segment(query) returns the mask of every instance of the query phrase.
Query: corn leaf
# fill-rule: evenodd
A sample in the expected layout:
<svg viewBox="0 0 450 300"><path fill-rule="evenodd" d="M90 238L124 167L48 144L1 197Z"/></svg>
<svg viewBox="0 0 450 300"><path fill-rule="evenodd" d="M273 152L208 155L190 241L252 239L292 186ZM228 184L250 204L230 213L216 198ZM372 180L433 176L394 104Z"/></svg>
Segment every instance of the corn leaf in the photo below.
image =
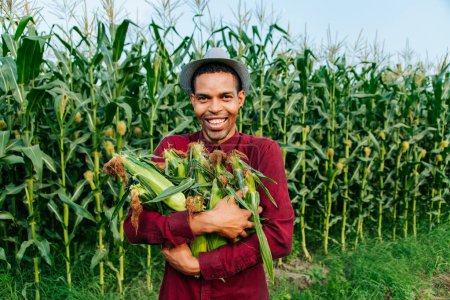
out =
<svg viewBox="0 0 450 300"><path fill-rule="evenodd" d="M10 135L9 131L0 131L0 158L4 156L6 151L6 147L8 143Z"/></svg>
<svg viewBox="0 0 450 300"><path fill-rule="evenodd" d="M18 82L20 84L26 84L31 80L36 78L40 71L41 66L43 59L43 52L44 54L43 44L45 43L45 39L41 37L26 37L22 39L22 42L17 51L17 58L16 62L17 66Z"/></svg>
<svg viewBox="0 0 450 300"><path fill-rule="evenodd" d="M229 186L228 186L225 191L226 191L227 195L233 196L239 204L240 204L246 209L250 211L252 211L250 207L242 198L238 196L234 190Z"/></svg>
<svg viewBox="0 0 450 300"><path fill-rule="evenodd" d="M274 279L273 262L271 251L268 242L267 237L266 237L261 224L257 210L257 206L253 210L255 228L258 239L260 244L261 256L265 267L269 277L272 283L274 283ZM251 193L252 197L255 197L253 193Z"/></svg>
<svg viewBox="0 0 450 300"><path fill-rule="evenodd" d="M0 220L11 220L15 221L15 220L14 216L10 213L6 211L0 211Z"/></svg>
<svg viewBox="0 0 450 300"><path fill-rule="evenodd" d="M51 210L50 211L54 213L56 218L60 223L64 225L64 223L60 213L56 204L53 200L51 200L47 203L47 207Z"/></svg>
<svg viewBox="0 0 450 300"><path fill-rule="evenodd" d="M123 51L124 46L127 32L129 24L135 24L129 20L125 19L117 28L114 37L113 46L112 44L113 57L113 61L116 62L118 61Z"/></svg>
<svg viewBox="0 0 450 300"><path fill-rule="evenodd" d="M76 214L94 222L96 222L95 219L89 211L85 208L79 205L74 202L66 195L64 191L60 189L58 192L58 195L61 201L66 204L74 210Z"/></svg>
<svg viewBox="0 0 450 300"><path fill-rule="evenodd" d="M111 219L115 219L118 214L120 210L123 206L126 200L127 200L131 190L127 188L124 194L119 201L115 206L114 210L111 216Z"/></svg>
<svg viewBox="0 0 450 300"><path fill-rule="evenodd" d="M48 169L54 173L57 173L56 163L54 161L50 156L45 153L41 151L42 158L43 162Z"/></svg>
<svg viewBox="0 0 450 300"><path fill-rule="evenodd" d="M52 256L50 252L50 246L49 242L45 239L41 240L35 240L34 242L38 249L40 253L41 257L43 257L47 264L53 267L54 265L54 261Z"/></svg>
<svg viewBox="0 0 450 300"><path fill-rule="evenodd" d="M1 35L2 37L2 44L3 56L6 57L9 51L10 52L11 52L12 57L16 57L16 45L14 39L14 38L12 35L5 33Z"/></svg>
<svg viewBox="0 0 450 300"><path fill-rule="evenodd" d="M39 147L39 145L34 145L29 147L24 147L22 148L22 152L30 159L32 163L38 179L39 182L42 178L43 165L42 152Z"/></svg>
<svg viewBox="0 0 450 300"><path fill-rule="evenodd" d="M263 190L275 207L278 207L275 200L272 196L267 188L261 181L259 177L255 175L253 177L256 182Z"/></svg>
<svg viewBox="0 0 450 300"><path fill-rule="evenodd" d="M0 260L1 260L5 261L7 265L7 266L8 271L11 267L11 266L8 262L6 258L6 256L4 248L0 247Z"/></svg>
<svg viewBox="0 0 450 300"><path fill-rule="evenodd" d="M151 200L143 202L142 201L143 204L154 203L162 201L170 197L171 196L181 192L183 192L192 186L195 182L195 180L191 178L185 178L179 185L175 185L170 187L166 189L160 194ZM138 175L137 178L140 183L147 189L151 189L152 188L147 185L146 186L145 180L140 180L138 179L142 176Z"/></svg>
<svg viewBox="0 0 450 300"><path fill-rule="evenodd" d="M90 266L90 270L93 271L94 268L98 265L100 261L102 261L107 254L108 254L108 250L105 248L101 249L97 249L94 255L91 260Z"/></svg>
<svg viewBox="0 0 450 300"><path fill-rule="evenodd" d="M277 182L273 180L273 179L266 176L264 174L257 170L253 168L249 165L243 161L241 160L240 162L242 165L243 166L251 171L258 177L269 181L273 183L277 184Z"/></svg>
<svg viewBox="0 0 450 300"><path fill-rule="evenodd" d="M19 39L22 35L22 34L30 21L34 23L34 21L32 17L30 16L26 16L22 18L19 23L14 36L14 40L19 40Z"/></svg>
<svg viewBox="0 0 450 300"><path fill-rule="evenodd" d="M18 91L17 78L17 71L15 61L10 57L1 57L0 60L0 89L4 91L6 95L7 91ZM23 99L21 93L13 93L14 98L19 104L23 104Z"/></svg>
<svg viewBox="0 0 450 300"><path fill-rule="evenodd" d="M75 190L72 195L71 200L72 202L76 202L82 193L85 185L87 181L85 180L80 180L76 185Z"/></svg>
<svg viewBox="0 0 450 300"><path fill-rule="evenodd" d="M33 240L29 240L22 242L22 243L18 252L16 256L17 262L20 263L28 247L32 245L33 244Z"/></svg>

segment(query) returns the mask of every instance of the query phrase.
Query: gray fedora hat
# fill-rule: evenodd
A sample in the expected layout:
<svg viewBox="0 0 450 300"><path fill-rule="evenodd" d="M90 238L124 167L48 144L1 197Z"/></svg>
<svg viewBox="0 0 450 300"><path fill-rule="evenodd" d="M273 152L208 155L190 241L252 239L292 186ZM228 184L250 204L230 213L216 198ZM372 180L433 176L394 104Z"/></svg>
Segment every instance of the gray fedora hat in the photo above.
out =
<svg viewBox="0 0 450 300"><path fill-rule="evenodd" d="M183 66L180 75L179 80L181 88L187 93L190 94L191 92L191 83L192 77L197 69L201 66L207 63L214 62L219 62L224 64L230 67L235 70L239 77L241 81L243 90L247 92L249 88L250 84L250 76L248 72L247 68L244 64L230 58L227 52L222 48L210 48L206 53L203 59L199 59L191 62Z"/></svg>

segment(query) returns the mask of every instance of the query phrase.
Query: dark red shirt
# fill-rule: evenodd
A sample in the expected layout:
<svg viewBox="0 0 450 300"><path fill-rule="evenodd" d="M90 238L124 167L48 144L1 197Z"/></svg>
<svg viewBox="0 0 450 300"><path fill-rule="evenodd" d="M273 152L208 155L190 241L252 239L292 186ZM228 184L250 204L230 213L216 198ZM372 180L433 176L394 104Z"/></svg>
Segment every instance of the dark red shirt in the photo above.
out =
<svg viewBox="0 0 450 300"><path fill-rule="evenodd" d="M268 289L261 257L259 243L256 234L252 235L235 243L231 243L209 252L199 254L201 277L197 278L180 273L166 263L164 276L160 292L159 299L172 299L176 300L185 299L193 300L200 299L224 299L228 300L239 299L268 299ZM262 180L276 201L278 208L273 205L264 192L260 190L263 226L271 251L274 260L289 255L292 247L294 213L289 196L284 166L280 149L277 143L270 139L251 136L236 132L232 137L218 146L214 146L206 141L201 132L166 137L161 142L154 153L159 156L165 148L172 148L187 151L189 142L203 141L209 151L220 149L226 152L236 149L247 155L251 166L277 182L277 184ZM157 212L145 210L139 216L139 231L135 231L130 222L130 214L126 218L124 226L129 243L159 244L167 246L175 246L192 241L194 237L188 222L188 216L186 211L173 213L169 216L164 216Z"/></svg>

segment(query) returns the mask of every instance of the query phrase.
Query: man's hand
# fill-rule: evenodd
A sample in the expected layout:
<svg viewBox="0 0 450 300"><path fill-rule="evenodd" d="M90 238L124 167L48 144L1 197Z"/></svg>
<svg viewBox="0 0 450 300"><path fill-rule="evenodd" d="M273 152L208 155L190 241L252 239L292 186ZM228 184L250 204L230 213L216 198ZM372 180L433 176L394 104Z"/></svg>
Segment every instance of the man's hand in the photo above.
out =
<svg viewBox="0 0 450 300"><path fill-rule="evenodd" d="M222 236L233 240L239 236L244 237L248 236L244 229L254 228L254 224L248 220L253 214L248 210L239 208L234 197L230 196L227 196L220 200L214 209L192 216L190 220L191 229L195 235L200 235L206 233L210 233L215 232ZM236 192L239 197L242 197L242 191ZM258 207L258 213L262 213L262 207Z"/></svg>
<svg viewBox="0 0 450 300"><path fill-rule="evenodd" d="M199 263L197 258L193 256L191 250L187 244L183 244L173 248L163 248L162 252L167 262L174 268L180 272L186 275L191 276L195 276L200 274L200 268Z"/></svg>

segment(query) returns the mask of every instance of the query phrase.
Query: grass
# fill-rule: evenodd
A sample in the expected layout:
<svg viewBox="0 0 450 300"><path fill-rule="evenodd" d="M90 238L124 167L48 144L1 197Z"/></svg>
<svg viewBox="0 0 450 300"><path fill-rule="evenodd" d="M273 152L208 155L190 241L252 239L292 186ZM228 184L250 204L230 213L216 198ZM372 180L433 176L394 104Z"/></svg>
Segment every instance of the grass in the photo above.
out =
<svg viewBox="0 0 450 300"><path fill-rule="evenodd" d="M311 284L309 288L302 290L287 278L280 279L272 289L272 299L447 299L450 295L450 264L448 260L450 256L450 240L449 236L450 226L444 225L430 233L422 236L416 241L412 238L395 242L384 242L380 243L374 240L360 246L356 251L342 254L337 247L333 249L328 257L316 257L315 261L320 264L312 269L310 276ZM329 271L323 279L322 272L317 272L318 267Z"/></svg>
<svg viewBox="0 0 450 300"><path fill-rule="evenodd" d="M72 276L72 289L68 290L65 280L65 270L62 268L54 269L42 262L41 279L41 299L59 299L81 300L104 299L121 299L117 289L117 279L115 273L109 268L107 263L105 263L105 295L101 294L98 275L98 267L92 271L89 268L94 249L85 249L84 253L84 257L80 257L77 263L73 265ZM158 299L158 290L162 279L163 263L159 247L152 247L153 256L153 285L156 289L152 292L148 292L146 288L146 277L144 272L144 268L146 256L146 249L142 246L133 246L126 244L124 249L127 253L126 268L124 291L127 299ZM31 266L31 262L23 261L20 266L12 266L11 270L4 272L0 268L0 299L33 299L34 295L33 273L29 271ZM109 260L117 265L118 258L110 253ZM56 265L63 266L62 261L55 261ZM59 255L55 260L63 260L62 255Z"/></svg>
<svg viewBox="0 0 450 300"><path fill-rule="evenodd" d="M300 280L293 281L286 276L277 276L275 284L271 288L271 299L447 299L450 295L450 264L448 260L450 253L449 225L443 225L427 234L422 234L417 241L411 238L394 242L379 242L372 240L360 245L357 250L342 254L338 246L332 247L327 257L315 256L315 263L306 269L296 270L304 279L307 274L309 288L299 287ZM46 299L121 299L116 290L116 278L114 272L107 268L105 282L107 294L101 296L96 272L89 271L90 256L85 254L73 268L73 289L68 291L65 282L64 268L53 269L42 264L41 298ZM127 256L125 286L125 299L157 299L157 292L162 278L163 262L158 247L154 247L154 270L153 283L155 291L150 294L146 291L145 276L142 265L145 259L145 251L143 247L126 245ZM31 262L23 261L20 266L12 266L12 270L0 272L0 291L1 299L17 299L32 298L34 287L32 281ZM286 264L294 267L299 253L295 251ZM299 249L297 241L293 249ZM108 257L112 261L116 261L116 257ZM55 259L64 259L61 255ZM3 262L0 268L4 268Z"/></svg>

